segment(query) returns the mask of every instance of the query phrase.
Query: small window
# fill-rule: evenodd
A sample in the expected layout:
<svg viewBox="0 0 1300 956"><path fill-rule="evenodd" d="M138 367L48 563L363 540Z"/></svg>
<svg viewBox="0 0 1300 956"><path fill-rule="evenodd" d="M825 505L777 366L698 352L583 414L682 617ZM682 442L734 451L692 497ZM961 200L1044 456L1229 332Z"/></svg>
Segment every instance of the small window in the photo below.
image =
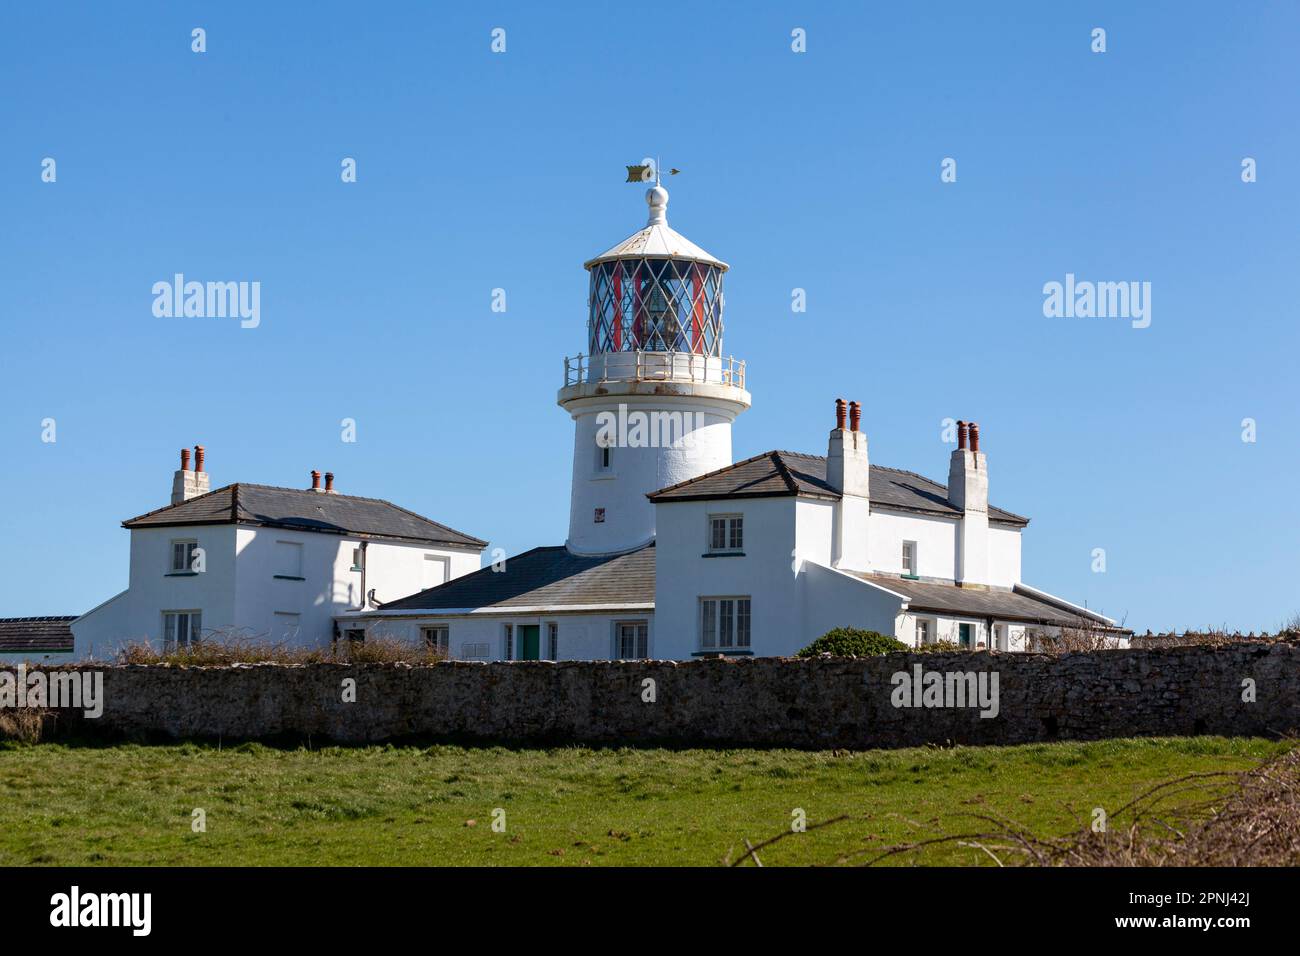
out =
<svg viewBox="0 0 1300 956"><path fill-rule="evenodd" d="M740 552L744 546L743 515L710 515L709 520L709 553Z"/></svg>
<svg viewBox="0 0 1300 956"><path fill-rule="evenodd" d="M731 598L701 598L701 650L748 649L751 645L751 599L747 597Z"/></svg>
<svg viewBox="0 0 1300 956"><path fill-rule="evenodd" d="M201 635L201 611L170 611L163 613L163 643L165 651L173 651L179 648L190 647L199 642Z"/></svg>
<svg viewBox="0 0 1300 956"><path fill-rule="evenodd" d="M917 646L933 643L933 634L931 622L927 620L917 620L916 625Z"/></svg>
<svg viewBox="0 0 1300 956"><path fill-rule="evenodd" d="M622 660L639 659L648 657L648 621L628 621L616 623L615 646L615 658Z"/></svg>
<svg viewBox="0 0 1300 956"><path fill-rule="evenodd" d="M558 622L549 622L547 625L548 643L548 660L554 661L558 660Z"/></svg>
<svg viewBox="0 0 1300 956"><path fill-rule="evenodd" d="M425 581L424 585L425 589L436 587L450 580L449 559L446 555L425 554Z"/></svg>
<svg viewBox="0 0 1300 956"><path fill-rule="evenodd" d="M914 541L902 541L902 566L904 575L912 576L916 576L917 572L917 543Z"/></svg>
<svg viewBox="0 0 1300 956"><path fill-rule="evenodd" d="M504 660L513 660L513 626L510 624L504 624Z"/></svg>
<svg viewBox="0 0 1300 956"><path fill-rule="evenodd" d="M364 549L359 547L353 548L352 566L351 571L360 571L364 569Z"/></svg>
<svg viewBox="0 0 1300 956"><path fill-rule="evenodd" d="M173 573L195 572L195 553L198 549L197 540L172 540L171 545L171 555L169 571Z"/></svg>
<svg viewBox="0 0 1300 956"><path fill-rule="evenodd" d="M302 580L302 543L292 541L276 540L274 544L274 566L273 576L277 578Z"/></svg>
<svg viewBox="0 0 1300 956"><path fill-rule="evenodd" d="M449 625L434 625L421 628L421 633L427 648L444 656L448 656L449 648Z"/></svg>
<svg viewBox="0 0 1300 956"><path fill-rule="evenodd" d="M600 436L597 436L595 451L595 470L598 474L611 472L612 467L612 448L610 445L601 443Z"/></svg>

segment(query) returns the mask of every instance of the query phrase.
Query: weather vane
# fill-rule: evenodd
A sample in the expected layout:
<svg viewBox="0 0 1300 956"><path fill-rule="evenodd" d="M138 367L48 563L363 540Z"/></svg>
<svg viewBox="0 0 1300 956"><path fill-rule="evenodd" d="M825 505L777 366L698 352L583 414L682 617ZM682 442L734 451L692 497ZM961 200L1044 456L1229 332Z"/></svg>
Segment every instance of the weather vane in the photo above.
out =
<svg viewBox="0 0 1300 956"><path fill-rule="evenodd" d="M653 160L647 157L638 165L627 165L627 182L649 182L653 180L656 186L660 184L659 163L657 158ZM669 175L676 175L682 171L676 168L670 168Z"/></svg>

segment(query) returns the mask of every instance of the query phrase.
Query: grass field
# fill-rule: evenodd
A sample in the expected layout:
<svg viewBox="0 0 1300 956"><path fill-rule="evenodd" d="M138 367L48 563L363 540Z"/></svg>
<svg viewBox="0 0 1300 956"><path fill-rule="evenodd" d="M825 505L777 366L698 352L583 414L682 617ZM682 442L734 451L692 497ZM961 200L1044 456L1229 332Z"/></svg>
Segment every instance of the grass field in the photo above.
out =
<svg viewBox="0 0 1300 956"><path fill-rule="evenodd" d="M857 819L785 839L762 852L765 865L831 862L843 851L886 846L967 827L961 813L996 811L1043 835L1074 830L1096 805L1111 811L1159 781L1198 771L1244 769L1283 751L1287 745L1259 740L1191 738L1046 744L1015 747L846 752L461 748L455 746L342 748L282 750L251 744L222 749L200 745L87 747L0 744L0 865L294 865L353 865L717 865L727 853L789 829L794 808L804 809L809 825L847 812ZM979 851L948 845L897 862L991 864ZM493 808L505 810L505 833L492 831ZM206 832L192 832L193 809L206 813Z"/></svg>

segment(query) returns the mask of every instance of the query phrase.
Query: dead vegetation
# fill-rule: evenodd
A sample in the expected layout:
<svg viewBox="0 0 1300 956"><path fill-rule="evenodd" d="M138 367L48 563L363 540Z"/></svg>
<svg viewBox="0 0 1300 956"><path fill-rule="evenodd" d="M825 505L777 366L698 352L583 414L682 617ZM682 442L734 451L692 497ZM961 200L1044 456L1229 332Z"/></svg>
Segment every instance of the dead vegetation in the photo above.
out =
<svg viewBox="0 0 1300 956"><path fill-rule="evenodd" d="M46 708L30 707L0 709L0 740L10 740L32 744L38 743L45 737L48 726L54 719L53 712Z"/></svg>
<svg viewBox="0 0 1300 956"><path fill-rule="evenodd" d="M1181 633L1166 633L1154 634L1150 632L1132 637L1131 646L1138 649L1189 646L1223 646L1246 642L1291 642L1300 641L1300 628L1284 628L1275 633L1262 633L1257 635L1253 632L1243 634L1238 631L1229 631L1225 628L1212 628L1202 631L1188 631Z"/></svg>
<svg viewBox="0 0 1300 956"><path fill-rule="evenodd" d="M1300 749L1294 749L1249 771L1191 774L1159 783L1105 818L1082 821L1077 829L1056 837L1040 837L1002 815L971 813L959 816L972 824L962 832L942 834L888 847L871 846L841 854L825 863L872 866L884 862L919 862L916 857L927 849L945 845L967 848L996 865L1113 867L1214 866L1294 866L1300 864ZM760 851L792 835L789 830L752 846L746 839L745 852L733 860L730 851L723 865L738 866L748 861L761 867ZM845 815L807 826L807 832L835 825L855 817Z"/></svg>
<svg viewBox="0 0 1300 956"><path fill-rule="evenodd" d="M386 637L368 637L363 641L337 640L324 647L296 646L233 634L218 634L186 646L164 650L147 641L129 642L118 653L115 663L133 665L226 666L236 664L270 663L288 665L332 663L368 664L381 663L430 664L447 659L443 652L424 644L417 644Z"/></svg>

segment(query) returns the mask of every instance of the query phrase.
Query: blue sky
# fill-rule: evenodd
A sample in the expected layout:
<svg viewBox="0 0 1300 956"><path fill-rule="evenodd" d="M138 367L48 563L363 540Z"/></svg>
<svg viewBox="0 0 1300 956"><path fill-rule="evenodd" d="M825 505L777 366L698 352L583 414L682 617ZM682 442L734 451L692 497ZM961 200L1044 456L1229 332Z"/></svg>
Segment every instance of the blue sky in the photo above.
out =
<svg viewBox="0 0 1300 956"><path fill-rule="evenodd" d="M1025 537L1025 581L1124 619L1139 630L1223 625L1258 632L1300 611L1296 274L1300 4L712 4L659 2L649 7L599 4L7 4L0 14L0 502L0 615L80 613L127 585L128 536L120 521L166 503L179 447L204 443L215 485L244 481L305 487L311 468L335 471L341 491L386 498L514 551L565 540L572 423L554 403L564 357L585 350L585 260L644 224L642 188L624 183L624 166L656 153L673 167L671 225L728 263L725 351L747 360L754 403L733 432L737 460L773 447L823 454L835 396L862 400L873 461L946 479L945 416L980 421L994 503L1033 518ZM180 272L191 278L261 282L261 323L153 316L151 286ZM1122 319L1044 317L1042 286L1069 273L1096 281L1150 281L1152 325L1138 330ZM342 158L357 159L358 182L340 182ZM1107 29L1107 52L1091 53L1091 29ZM192 28L207 29L207 53L191 52ZM957 160L957 182L939 182L944 157ZM1242 158L1257 160L1258 182L1241 182ZM342 418L357 420L357 442L340 441ZM506 53L490 52L492 28L506 29ZM793 28L807 30L807 53L791 52ZM42 158L56 159L57 182L41 182ZM790 311L794 287L807 290L807 312ZM507 290L507 313L490 311L495 287ZM1242 419L1257 421L1257 442L1242 442ZM57 442L42 442L43 419L56 419ZM1092 571L1094 548L1106 549L1106 573Z"/></svg>

